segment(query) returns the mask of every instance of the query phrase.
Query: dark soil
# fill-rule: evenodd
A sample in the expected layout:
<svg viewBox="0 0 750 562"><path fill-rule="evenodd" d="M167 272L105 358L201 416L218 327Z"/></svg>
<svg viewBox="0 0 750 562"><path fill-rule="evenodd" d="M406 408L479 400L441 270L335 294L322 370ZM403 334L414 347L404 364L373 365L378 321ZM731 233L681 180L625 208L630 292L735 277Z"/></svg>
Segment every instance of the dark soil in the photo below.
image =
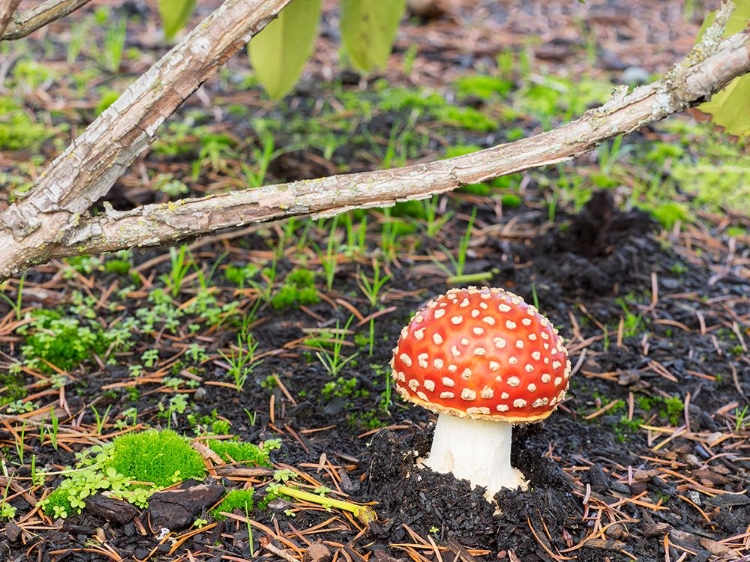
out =
<svg viewBox="0 0 750 562"><path fill-rule="evenodd" d="M63 387L53 387L49 374L25 368L21 376L35 411L19 414L0 410L4 486L17 514L1 531L0 561L169 560L365 560L652 561L750 560L750 429L740 416L750 394L750 245L750 240L725 236L726 217L698 211L695 224L665 233L646 212L624 206L616 191L595 191L580 213L562 205L551 223L539 177L530 175L519 207L502 209L496 198L454 192L437 201L442 213L455 213L433 240L418 231L403 233L390 260L381 244L382 211L353 216L369 225L364 252L348 256L342 251L330 290L314 244L325 249L331 224L299 223L285 240L284 224L263 225L194 242L190 251L204 274L226 253L210 283L220 305L236 302L247 316L260 297L254 288L236 288L225 277L228 264L269 263L274 247L283 245L277 280L296 267L315 271L320 303L280 311L261 305L252 329L263 359L238 393L219 354L236 340L237 324L215 325L185 316L173 332L160 323L151 333L135 333L136 346L109 364L96 357L64 374ZM546 422L515 428L513 462L531 483L528 491L501 491L492 505L467 483L417 466L416 459L428 453L435 416L394 399L387 409L382 406L392 349L414 310L448 288L444 273L429 259L429 252L455 251L473 210L476 214L465 273L492 272L485 284L510 289L538 307L564 335L575 371L568 398ZM183 482L183 496L160 498L160 510L126 510L99 498L80 514L53 521L33 506L63 479L49 476L43 486L31 485L29 460L55 471L75 463L75 454L120 432L113 424L129 407L138 409L138 427L169 427L191 437L216 417L231 423L231 433L252 444L278 438L282 446L270 456L275 468L293 470L299 483L330 488L332 497L372 506L378 519L367 524L345 511L281 497L262 505L271 472L208 461L209 483ZM454 2L448 13L428 22L414 20L401 32L396 61L411 39L425 41L418 60L420 83L429 84L434 62L446 71L440 86L497 51L495 42L462 49L448 32L460 37L476 13L514 46L526 32L543 34L538 59L577 67L585 52L573 38L575 2L527 3L527 9L491 2ZM141 280L121 298L116 293L130 284L128 277L98 269L85 273L56 262L28 272L23 291L23 309L70 308L79 294L92 297L93 323L110 326L136 314L172 269L165 249L133 252L132 269ZM690 28L672 1L658 8L638 2L641 12L617 12L618 2L590 2L583 13L601 41L599 72L639 63L657 72L686 48ZM338 376L355 381L349 392L325 392L334 379L324 368L306 337L345 325L355 310L351 333L367 337L368 316L378 312L373 354L349 333L343 355L360 354ZM283 154L270 169L272 181L329 175L345 160L349 170L372 169L371 158L342 147L331 165L309 150ZM258 505L249 513L215 523L206 513L215 502L216 485L229 489L255 487ZM13 310L0 300L0 371L24 357ZM160 200L129 173L109 197L118 209ZM373 278L373 257L392 275L377 306L370 306L357 285L359 270ZM191 162L151 154L144 166L189 177ZM48 423L50 405L61 415L59 449L40 438L40 428ZM170 519L170 504L195 507L191 516L209 520L201 530ZM191 186L191 195L226 187L222 174L211 171ZM134 379L128 369L149 349L159 350L156 364ZM174 302L182 307L199 293L193 269ZM325 92L303 82L310 92L297 95L295 108L311 108ZM177 393L189 397L186 411L164 416L163 407ZM388 138L394 115L385 115L366 126ZM249 123L228 120L217 127L243 138ZM317 79L332 49L326 41L310 72ZM207 348L208 360L188 360L188 346L197 343ZM165 385L170 375L200 381L198 388ZM98 436L92 405L109 416ZM206 90L219 98L232 95L214 82ZM25 462L19 459L15 445L24 430ZM383 73L395 82L408 82L395 69ZM689 29L678 33L667 24L676 18ZM644 35L664 49L643 48ZM750 227L749 218L732 216L734 223ZM528 123L529 135L540 125Z"/></svg>

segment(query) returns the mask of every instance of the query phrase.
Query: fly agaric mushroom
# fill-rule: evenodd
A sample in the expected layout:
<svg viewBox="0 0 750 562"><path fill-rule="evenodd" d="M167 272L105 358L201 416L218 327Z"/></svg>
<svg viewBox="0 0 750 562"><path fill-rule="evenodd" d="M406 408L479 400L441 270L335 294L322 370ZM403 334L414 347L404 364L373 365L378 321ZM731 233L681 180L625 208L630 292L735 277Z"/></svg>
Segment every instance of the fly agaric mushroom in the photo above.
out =
<svg viewBox="0 0 750 562"><path fill-rule="evenodd" d="M571 369L562 338L545 317L515 294L498 288L453 289L431 301L418 311L402 331L391 363L396 389L402 398L437 413L438 418L430 455L422 464L437 472L451 473L458 478L469 480L472 485L486 487L486 498L491 501L498 489L526 487L523 475L510 464L512 424L535 422L547 418L566 396Z"/></svg>

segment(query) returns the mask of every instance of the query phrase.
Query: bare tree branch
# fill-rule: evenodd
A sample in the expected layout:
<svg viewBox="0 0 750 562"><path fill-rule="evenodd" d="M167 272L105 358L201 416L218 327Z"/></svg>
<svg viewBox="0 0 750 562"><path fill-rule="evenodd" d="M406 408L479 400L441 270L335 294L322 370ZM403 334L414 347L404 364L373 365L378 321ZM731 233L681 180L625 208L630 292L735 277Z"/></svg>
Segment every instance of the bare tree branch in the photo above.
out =
<svg viewBox="0 0 750 562"><path fill-rule="evenodd" d="M550 132L452 159L398 169L336 176L222 194L161 205L149 205L127 212L107 211L105 215L87 219L70 232L70 239L52 255L67 256L75 248L77 253L95 253L139 246L164 244L222 229L298 215L328 216L356 208L388 206L400 200L420 199L499 176L566 161L595 148L605 140L621 134L626 134L698 103L720 89L734 77L750 71L750 32L742 32L722 42L714 55L694 65L685 66L681 63L663 79L590 111L577 120Z"/></svg>
<svg viewBox="0 0 750 562"><path fill-rule="evenodd" d="M11 19L13 20L7 28L3 27L0 31L0 40L13 40L25 37L44 26L73 12L92 0L48 0L40 5L16 15ZM20 0L15 5L20 4Z"/></svg>
<svg viewBox="0 0 750 562"><path fill-rule="evenodd" d="M21 0L0 0L0 37L2 37L12 17L19 5Z"/></svg>
<svg viewBox="0 0 750 562"><path fill-rule="evenodd" d="M218 48L218 58L191 56L211 49L212 33L187 39L136 84L98 120L47 171L28 198L0 213L0 280L32 265L57 257L168 243L222 229L303 214L325 216L356 208L389 205L397 201L422 198L490 178L568 160L590 150L609 138L632 131L703 101L738 76L750 72L750 29L720 42L720 33L707 33L704 41L660 80L626 95L618 95L601 107L587 112L580 119L553 131L458 158L393 170L338 176L219 195L161 205L149 205L125 213L108 209L104 216L90 217L85 211L107 190L136 154L152 140L155 129L213 68L237 45L231 43ZM218 24L222 34L235 33L239 14L225 12L207 25L212 29ZM247 17L258 23L257 31L286 2L280 0ZM161 76L163 66L178 65L177 76ZM716 19L719 30L729 10L726 6ZM261 2L229 0L225 6ZM155 94L153 84L168 85Z"/></svg>
<svg viewBox="0 0 750 562"><path fill-rule="evenodd" d="M80 222L80 215L105 194L138 154L152 142L157 129L175 109L223 64L243 47L251 37L265 27L290 0L227 0L224 4L209 16L168 53L142 76L50 165L27 196L0 214L0 245L6 240L10 243L1 259L18 260L21 267L47 260L43 256L66 237L68 231Z"/></svg>

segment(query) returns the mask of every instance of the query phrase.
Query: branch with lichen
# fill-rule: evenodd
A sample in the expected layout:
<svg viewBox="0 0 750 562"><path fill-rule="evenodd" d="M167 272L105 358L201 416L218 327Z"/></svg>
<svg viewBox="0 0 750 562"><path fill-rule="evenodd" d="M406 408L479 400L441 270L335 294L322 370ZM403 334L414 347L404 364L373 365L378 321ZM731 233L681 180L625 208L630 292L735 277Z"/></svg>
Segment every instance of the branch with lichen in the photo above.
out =
<svg viewBox="0 0 750 562"><path fill-rule="evenodd" d="M13 15L12 19L7 26L0 31L0 40L16 40L27 36L38 29L56 20L66 16L87 4L91 0L48 0L38 6Z"/></svg>

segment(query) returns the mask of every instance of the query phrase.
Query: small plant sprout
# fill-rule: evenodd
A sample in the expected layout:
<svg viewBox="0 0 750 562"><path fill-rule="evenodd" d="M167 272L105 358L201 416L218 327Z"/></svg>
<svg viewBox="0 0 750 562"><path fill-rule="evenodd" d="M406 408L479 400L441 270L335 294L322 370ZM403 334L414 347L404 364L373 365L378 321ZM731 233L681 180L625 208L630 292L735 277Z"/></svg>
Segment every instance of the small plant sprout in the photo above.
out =
<svg viewBox="0 0 750 562"><path fill-rule="evenodd" d="M141 359L145 367L150 369L154 367L158 363L159 357L159 353L158 349L148 349L142 354Z"/></svg>
<svg viewBox="0 0 750 562"><path fill-rule="evenodd" d="M355 353L347 357L343 357L341 351L346 343L346 336L349 332L349 327L355 316L351 316L344 327L341 329L338 319L335 328L332 332L332 337L329 341L330 345L330 352L323 342L317 341L314 344L318 349L315 355L329 374L334 377L338 376L345 366L355 358L359 353Z"/></svg>
<svg viewBox="0 0 750 562"><path fill-rule="evenodd" d="M127 18L123 17L116 22L109 22L104 28L106 29L103 46L99 54L99 61L105 69L115 73L119 70L125 45L126 36Z"/></svg>
<svg viewBox="0 0 750 562"><path fill-rule="evenodd" d="M257 145L252 147L253 159L256 167L255 171L246 164L242 163L242 168L245 175L248 187L255 188L262 186L264 184L268 168L273 159L283 154L288 149L283 149L275 150L275 138L273 133L263 120L259 119L254 121L254 126L259 138Z"/></svg>
<svg viewBox="0 0 750 562"><path fill-rule="evenodd" d="M749 427L748 416L750 406L746 405L741 409L738 406L735 410L735 431L738 432L745 430Z"/></svg>
<svg viewBox="0 0 750 562"><path fill-rule="evenodd" d="M527 486L523 476L510 462L512 424L527 423L546 419L565 397L571 370L562 339L546 318L516 295L500 289L453 289L431 301L417 313L401 334L391 363L396 389L403 399L438 413L438 420L430 454L423 464L437 472L450 474L486 489L485 496L490 502L501 488L514 489Z"/></svg>
<svg viewBox="0 0 750 562"><path fill-rule="evenodd" d="M438 216L438 205L439 199L436 194L429 199L422 200L426 223L425 228L428 237L435 238L449 220L453 216L454 212L450 211L444 213L440 216Z"/></svg>
<svg viewBox="0 0 750 562"><path fill-rule="evenodd" d="M247 530L248 540L249 549L251 558L255 558L255 549L252 526L250 521L249 508L247 504L245 504L244 509Z"/></svg>
<svg viewBox="0 0 750 562"><path fill-rule="evenodd" d="M50 409L50 427L47 431L47 435L49 438L51 444L56 451L58 447L57 438L59 426L59 419L55 412L54 405Z"/></svg>
<svg viewBox="0 0 750 562"><path fill-rule="evenodd" d="M243 409L247 416L251 427L254 427L256 423L257 419L257 411L250 412L247 408L243 408Z"/></svg>
<svg viewBox="0 0 750 562"><path fill-rule="evenodd" d="M630 337L637 335L639 326L640 326L642 319L642 314L640 313L636 315L630 312L624 299L618 298L616 302L620 305L625 315L621 320L623 324L623 335L626 337Z"/></svg>
<svg viewBox="0 0 750 562"><path fill-rule="evenodd" d="M3 496L0 502L0 520L9 520L14 518L16 513L16 508L11 505L7 502L8 495L12 480L12 476L7 479L7 483L3 492Z"/></svg>
<svg viewBox="0 0 750 562"><path fill-rule="evenodd" d="M107 421L109 413L111 409L111 405L107 407L107 408L102 415L93 404L91 407L95 417L96 427L96 431L97 435L102 435L103 429Z"/></svg>
<svg viewBox="0 0 750 562"><path fill-rule="evenodd" d="M221 351L218 352L226 362L228 369L228 373L234 380L235 389L240 393L243 389L248 377L252 372L263 360L255 360L255 353L258 346L258 342L254 338L250 332L243 334L238 334L236 347L232 346L228 355Z"/></svg>
<svg viewBox="0 0 750 562"><path fill-rule="evenodd" d="M33 486L43 486L45 482L45 478L47 473L45 469L37 469L36 464L36 455L32 455L31 461L30 474L31 480Z"/></svg>
<svg viewBox="0 0 750 562"><path fill-rule="evenodd" d="M381 242L380 246L384 256L389 263L394 260L396 254L397 244L397 230L394 225L394 219L392 219L390 206L383 208L383 217L381 235Z"/></svg>
<svg viewBox="0 0 750 562"><path fill-rule="evenodd" d="M351 212L341 215L344 221L344 225L346 233L346 243L343 249L344 253L349 257L360 256L364 255L366 248L367 224L367 216L363 215L361 219L357 221L357 228L354 227L354 220Z"/></svg>
<svg viewBox="0 0 750 562"><path fill-rule="evenodd" d="M365 297L373 308L379 303L380 295L383 286L393 277L389 274L381 275L381 268L379 260L375 258L372 261L373 277L371 281L362 271L359 271L357 284Z"/></svg>
<svg viewBox="0 0 750 562"><path fill-rule="evenodd" d="M444 255L450 263L450 268L434 255L431 256L433 262L447 277L446 282L450 285L479 282L491 279L493 275L492 271L481 272L474 274L465 274L465 269L469 246L472 236L472 231L476 215L476 208L474 208L471 215L464 233L459 241L458 251L455 257L447 248L442 247Z"/></svg>
<svg viewBox="0 0 750 562"><path fill-rule="evenodd" d="M18 433L14 442L15 449L19 460L20 464L24 465L25 447L26 421L24 421Z"/></svg>
<svg viewBox="0 0 750 562"><path fill-rule="evenodd" d="M380 263L377 259L373 259L373 278L371 281L361 270L359 273L358 285L363 294L366 296L370 304L373 308L377 306L380 298L380 293L383 287L392 277L390 274L381 277ZM375 332L374 327L375 318L369 318L369 357L373 354Z"/></svg>
<svg viewBox="0 0 750 562"><path fill-rule="evenodd" d="M325 274L326 282L326 288L330 291L332 290L339 259L339 251L337 237L337 228L340 215L336 215L333 219L331 225L328 236L325 254L318 249L319 258Z"/></svg>
<svg viewBox="0 0 750 562"><path fill-rule="evenodd" d="M23 289L26 275L25 271L19 279L16 291L16 297L14 301L4 293L9 285L8 281L3 282L0 286L0 299L3 299L10 306L14 313L16 321L20 321L22 317L22 305Z"/></svg>
<svg viewBox="0 0 750 562"><path fill-rule="evenodd" d="M187 396L183 394L176 394L170 398L168 406L164 406L163 402L160 402L158 406L159 410L159 417L167 418L167 427L170 428L173 421L177 424L177 415L184 413L187 407Z"/></svg>
<svg viewBox="0 0 750 562"><path fill-rule="evenodd" d="M172 297L175 298L180 294L184 280L191 268L193 260L189 254L187 245L181 245L179 250L173 247L170 248L170 256L171 268L169 273L161 275L160 278L168 289Z"/></svg>

